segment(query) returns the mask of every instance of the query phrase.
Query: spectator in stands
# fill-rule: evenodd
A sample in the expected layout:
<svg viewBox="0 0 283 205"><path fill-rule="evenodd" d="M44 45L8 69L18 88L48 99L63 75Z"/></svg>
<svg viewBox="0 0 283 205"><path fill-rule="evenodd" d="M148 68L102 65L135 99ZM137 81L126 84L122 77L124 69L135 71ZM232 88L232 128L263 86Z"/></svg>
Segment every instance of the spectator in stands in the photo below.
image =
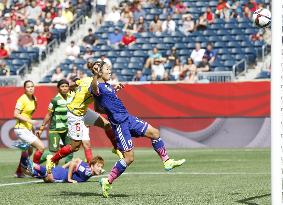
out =
<svg viewBox="0 0 283 205"><path fill-rule="evenodd" d="M62 11L60 8L58 11L58 16L53 19L54 29L55 31L53 32L59 33L59 35L61 40L65 40L65 37L66 39L65 33L67 29L68 23L67 19L63 16L62 15Z"/></svg>
<svg viewBox="0 0 283 205"><path fill-rule="evenodd" d="M35 24L37 20L38 20L42 13L42 11L40 7L40 6L37 5L35 0L31 1L30 5L26 7L26 16L29 21L34 23Z"/></svg>
<svg viewBox="0 0 283 205"><path fill-rule="evenodd" d="M96 20L96 26L101 25L102 21L103 23L105 12L106 14L106 8L107 0L96 0L96 11L97 15Z"/></svg>
<svg viewBox="0 0 283 205"><path fill-rule="evenodd" d="M59 66L55 69L55 73L52 75L51 80L52 83L56 83L60 81L62 79L64 79L64 75L60 67Z"/></svg>
<svg viewBox="0 0 283 205"><path fill-rule="evenodd" d="M245 7L248 7L251 13L252 13L257 10L257 4L256 0L249 0L247 4L246 3Z"/></svg>
<svg viewBox="0 0 283 205"><path fill-rule="evenodd" d="M213 50L213 46L212 43L208 43L207 46L206 50L205 51L204 55L207 59L209 64L211 65L215 60L216 56L216 52Z"/></svg>
<svg viewBox="0 0 283 205"><path fill-rule="evenodd" d="M7 66L5 61L3 60L1 60L0 63L0 76L10 76L10 68Z"/></svg>
<svg viewBox="0 0 283 205"><path fill-rule="evenodd" d="M134 29L134 27L135 23L133 18L130 18L129 20L125 25L123 29L124 31L128 31L132 33L136 33Z"/></svg>
<svg viewBox="0 0 283 205"><path fill-rule="evenodd" d="M174 79L172 77L167 70L165 70L162 80L165 81L170 81Z"/></svg>
<svg viewBox="0 0 283 205"><path fill-rule="evenodd" d="M150 67L153 63L154 59L161 59L162 57L161 53L159 52L157 47L154 47L152 51L150 53L148 58L147 59L144 67L146 68L150 68Z"/></svg>
<svg viewBox="0 0 283 205"><path fill-rule="evenodd" d="M129 6L126 6L122 12L121 15L121 19L124 24L127 24L132 17L133 19L133 13L130 11Z"/></svg>
<svg viewBox="0 0 283 205"><path fill-rule="evenodd" d="M114 23L115 25L121 18L121 17L119 9L115 6L112 7L112 12L111 12L108 14L107 15L105 18L105 21L109 21Z"/></svg>
<svg viewBox="0 0 283 205"><path fill-rule="evenodd" d="M34 42L34 41L31 35L29 34L33 31L29 28L25 29L27 30L23 30L22 34L21 32L18 39L18 45L21 47L29 47L33 46Z"/></svg>
<svg viewBox="0 0 283 205"><path fill-rule="evenodd" d="M123 46L128 46L132 45L136 42L136 38L135 37L130 31L126 31L124 36L122 38L121 42Z"/></svg>
<svg viewBox="0 0 283 205"><path fill-rule="evenodd" d="M6 44L6 48L9 54L14 51L17 51L18 50L18 46L17 41L11 41L13 40L9 37L8 36Z"/></svg>
<svg viewBox="0 0 283 205"><path fill-rule="evenodd" d="M66 51L67 58L73 61L74 60L77 58L80 53L80 47L74 44L76 43L73 41L72 40L69 46L67 46Z"/></svg>
<svg viewBox="0 0 283 205"><path fill-rule="evenodd" d="M168 32L170 33L175 32L176 24L172 19L173 18L169 15L168 15L166 20L162 23L162 32Z"/></svg>
<svg viewBox="0 0 283 205"><path fill-rule="evenodd" d="M82 70L78 70L79 79L81 79L87 77L87 76Z"/></svg>
<svg viewBox="0 0 283 205"><path fill-rule="evenodd" d="M183 69L180 75L180 79L182 80L183 79L187 81L194 82L194 81L196 77L196 72L197 68L192 58L188 58L187 61L187 62L183 67Z"/></svg>
<svg viewBox="0 0 283 205"><path fill-rule="evenodd" d="M37 33L42 33L44 30L44 24L39 18L36 22L36 23L33 27L33 32L39 34Z"/></svg>
<svg viewBox="0 0 283 205"><path fill-rule="evenodd" d="M109 82L111 84L115 84L119 83L119 80L116 74L114 73L112 73L111 76L111 78Z"/></svg>
<svg viewBox="0 0 283 205"><path fill-rule="evenodd" d="M141 15L136 23L135 22L134 28L135 32L141 33L146 31L147 30L146 27L144 19Z"/></svg>
<svg viewBox="0 0 283 205"><path fill-rule="evenodd" d="M72 69L70 73L69 72L66 79L69 81L71 81L71 79L79 78L79 74L77 66L74 64L72 67Z"/></svg>
<svg viewBox="0 0 283 205"><path fill-rule="evenodd" d="M153 20L150 24L150 26L149 31L154 33L158 34L162 32L162 23L159 19L159 16L157 15L155 15Z"/></svg>
<svg viewBox="0 0 283 205"><path fill-rule="evenodd" d="M36 41L34 47L40 48L39 49L39 56L43 56L42 55L44 51L45 53L46 49L48 43L47 34L44 32L41 33L37 35L39 36L36 37Z"/></svg>
<svg viewBox="0 0 283 205"><path fill-rule="evenodd" d="M189 10L185 4L180 0L178 1L177 2L174 9L174 13L179 14L183 14L188 13Z"/></svg>
<svg viewBox="0 0 283 205"><path fill-rule="evenodd" d="M195 27L195 23L194 22L191 14L185 14L187 15L183 15L182 18L182 28L181 26L180 31L184 33L186 35L187 35L192 32L193 32Z"/></svg>
<svg viewBox="0 0 283 205"><path fill-rule="evenodd" d="M87 59L92 58L94 57L94 54L91 46L89 45L87 45L86 48L86 50L83 56L84 61L85 60L89 60Z"/></svg>
<svg viewBox="0 0 283 205"><path fill-rule="evenodd" d="M231 12L230 17L232 18L236 18L238 19L242 17L242 9L240 3L240 1L236 1L238 0L234 1L232 5L231 6Z"/></svg>
<svg viewBox="0 0 283 205"><path fill-rule="evenodd" d="M219 1L216 7L216 12L215 12L218 17L221 18L225 19L229 19L229 15L230 17L229 12L230 6L227 2L227 0L219 0Z"/></svg>
<svg viewBox="0 0 283 205"><path fill-rule="evenodd" d="M112 63L110 59L109 59L105 53L102 53L99 59L96 60L99 61L104 61L107 65L108 63L108 65L110 68L111 70L112 66Z"/></svg>
<svg viewBox="0 0 283 205"><path fill-rule="evenodd" d="M206 9L206 13L205 11L204 16L206 20L208 23L209 24L211 24L215 22L215 17L213 11L212 13L211 7L207 7Z"/></svg>
<svg viewBox="0 0 283 205"><path fill-rule="evenodd" d="M121 45L121 41L123 36L120 32L120 30L117 26L114 31L114 33L110 33L108 37L108 45L112 46L114 48L119 48Z"/></svg>
<svg viewBox="0 0 283 205"><path fill-rule="evenodd" d="M133 13L133 17L135 21L139 20L140 17L145 18L145 11L143 10L141 5L139 3L137 7L137 8Z"/></svg>
<svg viewBox="0 0 283 205"><path fill-rule="evenodd" d="M50 31L50 30L48 26L44 26L44 32L46 35L48 43L52 41L53 37L51 32Z"/></svg>
<svg viewBox="0 0 283 205"><path fill-rule="evenodd" d="M71 7L67 5L64 9L63 7L62 14L62 15L66 20L68 25L69 24L72 22L73 22L74 18L74 13L73 15L72 9Z"/></svg>
<svg viewBox="0 0 283 205"><path fill-rule="evenodd" d="M153 74L154 72L157 77L157 80L162 80L165 72L164 61L164 59L160 58L155 58L153 61L153 63L151 67Z"/></svg>
<svg viewBox="0 0 283 205"><path fill-rule="evenodd" d="M171 68L170 73L173 77L175 81L176 80L179 80L180 78L180 74L182 73L183 67L183 66L179 58L177 58L175 62L175 65Z"/></svg>
<svg viewBox="0 0 283 205"><path fill-rule="evenodd" d="M204 14L200 16L199 17L199 18L196 23L196 27L195 29L199 31L202 31L206 29L208 24L208 22L205 16L205 14Z"/></svg>
<svg viewBox="0 0 283 205"><path fill-rule="evenodd" d="M201 45L198 41L195 45L195 49L192 52L190 56L194 62L195 65L198 66L198 64L202 61L204 53L205 53L205 50L201 48Z"/></svg>
<svg viewBox="0 0 283 205"><path fill-rule="evenodd" d="M166 68L167 66L171 68L172 67L175 65L176 60L178 57L177 53L177 49L174 47L172 47L168 56L167 57Z"/></svg>
<svg viewBox="0 0 283 205"><path fill-rule="evenodd" d="M143 76L143 75L142 71L138 70L139 71L136 71L135 75L133 77L132 81L146 81L146 76Z"/></svg>
<svg viewBox="0 0 283 205"><path fill-rule="evenodd" d="M85 45L85 46L89 45L94 46L98 43L98 39L97 38L93 32L93 31L90 27L88 30L88 35L87 35L83 38L83 42Z"/></svg>
<svg viewBox="0 0 283 205"><path fill-rule="evenodd" d="M249 18L249 20L252 16L251 9L250 11L249 7L245 6L243 11L243 15L245 18Z"/></svg>
<svg viewBox="0 0 283 205"><path fill-rule="evenodd" d="M197 73L200 72L208 72L210 70L210 66L209 65L207 56L203 56L203 57L202 61L198 64L197 69Z"/></svg>

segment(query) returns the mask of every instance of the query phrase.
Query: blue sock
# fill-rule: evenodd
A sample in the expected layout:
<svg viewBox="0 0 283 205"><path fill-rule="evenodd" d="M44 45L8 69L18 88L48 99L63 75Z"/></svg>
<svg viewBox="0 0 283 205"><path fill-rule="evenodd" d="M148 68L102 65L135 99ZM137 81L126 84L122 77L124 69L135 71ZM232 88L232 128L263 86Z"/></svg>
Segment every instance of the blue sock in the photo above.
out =
<svg viewBox="0 0 283 205"><path fill-rule="evenodd" d="M166 150L163 140L160 137L156 140L150 140L152 141L152 145L154 149L160 157L162 160L164 162L169 159L169 157Z"/></svg>
<svg viewBox="0 0 283 205"><path fill-rule="evenodd" d="M120 159L120 160L116 162L109 175L108 178L109 183L112 184L113 181L117 178L126 170L127 166L127 165L124 159Z"/></svg>

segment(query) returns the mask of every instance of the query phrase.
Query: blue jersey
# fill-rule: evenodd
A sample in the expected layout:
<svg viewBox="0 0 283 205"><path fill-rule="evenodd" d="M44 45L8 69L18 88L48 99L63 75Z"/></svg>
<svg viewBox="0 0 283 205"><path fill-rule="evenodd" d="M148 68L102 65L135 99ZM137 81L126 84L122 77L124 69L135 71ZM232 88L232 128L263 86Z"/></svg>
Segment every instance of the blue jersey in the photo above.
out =
<svg viewBox="0 0 283 205"><path fill-rule="evenodd" d="M123 122L129 117L129 114L127 110L120 99L117 97L116 92L112 85L108 83L99 83L98 86L98 93L96 94L92 92L99 106L104 109L110 121L111 122L115 124Z"/></svg>
<svg viewBox="0 0 283 205"><path fill-rule="evenodd" d="M82 161L81 162L76 168L74 172L73 171L72 179L77 181L78 182L84 182L88 180L92 175L91 169L88 164ZM64 168L60 166L58 166L52 169L52 174L55 182L67 182L68 180L68 168Z"/></svg>
<svg viewBox="0 0 283 205"><path fill-rule="evenodd" d="M72 179L77 181L78 182L84 182L88 180L92 175L92 172L90 167L88 163L81 161L81 162L77 167L75 172L73 172Z"/></svg>

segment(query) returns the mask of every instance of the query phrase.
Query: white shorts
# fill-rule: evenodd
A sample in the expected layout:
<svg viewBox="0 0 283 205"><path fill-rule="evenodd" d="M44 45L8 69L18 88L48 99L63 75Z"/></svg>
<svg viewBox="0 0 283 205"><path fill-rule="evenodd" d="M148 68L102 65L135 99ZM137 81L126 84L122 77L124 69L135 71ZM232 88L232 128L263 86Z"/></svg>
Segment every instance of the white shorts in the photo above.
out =
<svg viewBox="0 0 283 205"><path fill-rule="evenodd" d="M100 115L97 113L88 109L86 114L83 116L77 116L68 111L67 114L68 134L69 137L74 140L81 140L88 141L90 140L89 133L89 128L86 126L93 125L99 117Z"/></svg>
<svg viewBox="0 0 283 205"><path fill-rule="evenodd" d="M15 128L14 131L17 137L23 141L28 143L31 144L37 140L38 138L37 139L36 135L33 134L32 131L29 130L24 128Z"/></svg>

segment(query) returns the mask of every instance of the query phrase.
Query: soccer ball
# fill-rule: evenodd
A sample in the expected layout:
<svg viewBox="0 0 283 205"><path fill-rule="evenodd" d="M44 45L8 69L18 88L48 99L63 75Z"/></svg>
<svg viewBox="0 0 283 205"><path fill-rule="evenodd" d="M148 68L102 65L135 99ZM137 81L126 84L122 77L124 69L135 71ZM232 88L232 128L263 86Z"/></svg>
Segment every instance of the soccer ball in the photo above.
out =
<svg viewBox="0 0 283 205"><path fill-rule="evenodd" d="M257 10L253 13L253 21L256 26L262 28L268 27L271 23L271 13L268 9L262 8Z"/></svg>

